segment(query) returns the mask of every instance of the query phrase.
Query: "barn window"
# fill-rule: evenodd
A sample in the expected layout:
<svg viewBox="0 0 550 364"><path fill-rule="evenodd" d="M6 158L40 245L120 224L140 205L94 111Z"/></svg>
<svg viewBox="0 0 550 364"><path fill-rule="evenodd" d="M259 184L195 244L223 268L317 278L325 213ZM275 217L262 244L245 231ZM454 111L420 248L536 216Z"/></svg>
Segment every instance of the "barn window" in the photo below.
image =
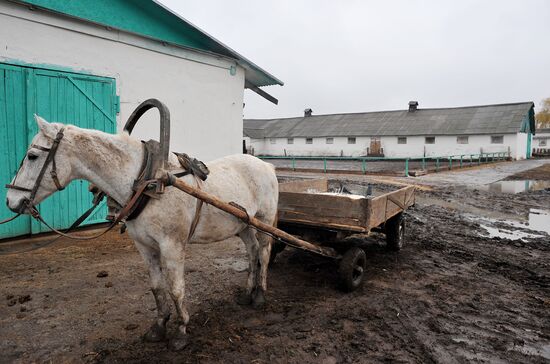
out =
<svg viewBox="0 0 550 364"><path fill-rule="evenodd" d="M306 138L306 144L312 144L313 140L312 138Z"/></svg>
<svg viewBox="0 0 550 364"><path fill-rule="evenodd" d="M270 143L272 144L276 144L276 138L270 138Z"/></svg>
<svg viewBox="0 0 550 364"><path fill-rule="evenodd" d="M354 137L348 137L348 144L356 144L356 138Z"/></svg>
<svg viewBox="0 0 550 364"><path fill-rule="evenodd" d="M435 144L435 137L425 137L425 144Z"/></svg>
<svg viewBox="0 0 550 364"><path fill-rule="evenodd" d="M491 144L503 144L503 136L501 135L499 136L491 136Z"/></svg>
<svg viewBox="0 0 550 364"><path fill-rule="evenodd" d="M330 137L328 138L326 138L326 144L333 144L334 142L334 138Z"/></svg>
<svg viewBox="0 0 550 364"><path fill-rule="evenodd" d="M400 144L407 144L407 137L398 137L397 139L397 143Z"/></svg>
<svg viewBox="0 0 550 364"><path fill-rule="evenodd" d="M467 144L469 143L468 136L457 136L457 144Z"/></svg>
<svg viewBox="0 0 550 364"><path fill-rule="evenodd" d="M294 143L294 139L292 138L287 138L287 144L293 144Z"/></svg>

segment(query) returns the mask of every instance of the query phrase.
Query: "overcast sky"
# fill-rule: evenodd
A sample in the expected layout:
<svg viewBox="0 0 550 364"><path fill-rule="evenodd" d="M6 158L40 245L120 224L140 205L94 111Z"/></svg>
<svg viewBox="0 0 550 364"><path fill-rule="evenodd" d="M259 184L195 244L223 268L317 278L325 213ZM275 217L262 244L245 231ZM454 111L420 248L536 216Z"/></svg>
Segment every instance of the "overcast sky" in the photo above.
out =
<svg viewBox="0 0 550 364"><path fill-rule="evenodd" d="M279 99L278 107L250 91L245 92L245 118L263 118L298 116L309 106L317 114L405 109L409 100L418 100L421 107L444 107L525 101L534 101L537 107L542 99L550 96L550 0L425 0L352 1L292 0L259 1L255 0L160 0L166 5L194 24L285 82L284 86L264 87L266 91Z"/></svg>

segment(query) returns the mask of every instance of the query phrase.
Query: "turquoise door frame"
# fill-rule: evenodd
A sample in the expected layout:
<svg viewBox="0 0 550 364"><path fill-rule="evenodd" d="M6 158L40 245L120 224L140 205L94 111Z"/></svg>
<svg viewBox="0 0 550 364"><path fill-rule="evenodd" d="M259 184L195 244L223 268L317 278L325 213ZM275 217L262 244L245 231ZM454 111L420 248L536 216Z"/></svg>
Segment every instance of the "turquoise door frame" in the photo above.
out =
<svg viewBox="0 0 550 364"><path fill-rule="evenodd" d="M117 97L115 79L37 68L7 65L0 63L0 69L4 75L0 89L0 117L0 126L5 126L9 133L3 133L0 142L8 147L0 148L3 158L0 162L0 170L7 170L0 174L3 184L8 182L14 175L20 161L37 131L33 115L38 114L47 120L76 125L81 127L97 129L112 133L116 132ZM71 183L64 191L58 192L41 203L38 208L44 218L56 228L66 228L91 205L92 196L88 191L88 182L78 180ZM5 238L32 233L38 233L48 231L46 227L27 217L20 218L12 222L0 226L0 238ZM83 223L83 225L103 222L106 215L106 207L102 206ZM11 214L6 207L1 207L0 218ZM18 84L9 93L8 98L1 93L7 94L11 84ZM0 197L4 201L6 192L3 188ZM14 75L20 75L21 80L17 79Z"/></svg>
<svg viewBox="0 0 550 364"><path fill-rule="evenodd" d="M28 143L27 130L26 85L28 78L28 70L23 68L0 64L0 179L0 221L15 215L5 206L6 193L5 184L10 182L18 169L20 161L25 155ZM24 215L8 223L0 225L0 238L16 236L29 233L31 222L29 216Z"/></svg>
<svg viewBox="0 0 550 364"><path fill-rule="evenodd" d="M529 159L531 158L532 154L532 133L529 131L527 134L527 145L526 158Z"/></svg>

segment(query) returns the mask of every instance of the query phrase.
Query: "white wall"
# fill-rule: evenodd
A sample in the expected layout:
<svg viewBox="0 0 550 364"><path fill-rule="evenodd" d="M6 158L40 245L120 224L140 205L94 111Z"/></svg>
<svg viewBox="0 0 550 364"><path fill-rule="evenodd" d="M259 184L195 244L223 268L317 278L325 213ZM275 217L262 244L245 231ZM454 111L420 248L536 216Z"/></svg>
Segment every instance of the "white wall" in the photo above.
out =
<svg viewBox="0 0 550 364"><path fill-rule="evenodd" d="M550 133L537 133L533 138L532 144L532 148L534 149L541 148L549 149L550 147ZM540 145L542 141L545 145Z"/></svg>
<svg viewBox="0 0 550 364"><path fill-rule="evenodd" d="M514 155L516 159L526 159L527 143L528 134L526 133L518 133L517 135L517 139L516 148L512 153L513 157Z"/></svg>
<svg viewBox="0 0 550 364"><path fill-rule="evenodd" d="M171 150L185 152L206 161L226 155L242 152L242 125L244 82L244 69L237 67L236 74L231 76L229 68L237 64L232 60L168 45L127 33L116 31L38 10L31 11L27 7L7 2L0 2L0 61L5 63L22 62L30 64L50 65L69 69L74 71L115 78L117 83L117 93L121 98L121 111L117 118L120 130L128 117L139 103L149 98L158 98L169 107L171 115ZM135 132L141 139L158 139L158 113L142 117Z"/></svg>
<svg viewBox="0 0 550 364"><path fill-rule="evenodd" d="M516 153L518 142L521 137L515 134L504 134L503 144L491 144L491 135L468 135L468 144L457 144L457 136L435 136L435 144L425 144L425 136L408 136L406 144L397 144L397 137L384 137L380 138L385 157L404 158L408 157L437 156L442 156L499 152L510 152L513 158L525 158L525 151L526 145ZM371 139L370 137L356 137L356 144L348 144L348 137L334 137L334 144L326 144L326 138L313 138L312 144L306 144L306 138L293 138L293 144L287 144L287 138L276 138L274 145L269 138L261 139L251 139L250 143L254 146L255 154L280 156L284 155L293 156L366 156Z"/></svg>

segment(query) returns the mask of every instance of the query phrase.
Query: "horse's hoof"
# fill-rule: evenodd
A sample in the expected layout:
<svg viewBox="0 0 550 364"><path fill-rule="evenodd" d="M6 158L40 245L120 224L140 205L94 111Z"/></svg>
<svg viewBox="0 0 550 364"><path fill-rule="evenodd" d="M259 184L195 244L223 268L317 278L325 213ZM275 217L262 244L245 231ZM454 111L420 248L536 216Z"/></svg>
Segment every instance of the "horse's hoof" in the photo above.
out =
<svg viewBox="0 0 550 364"><path fill-rule="evenodd" d="M155 322L145 334L143 338L144 338L144 341L149 342L160 342L165 340L166 338L166 328L157 324Z"/></svg>
<svg viewBox="0 0 550 364"><path fill-rule="evenodd" d="M252 304L253 306L253 308L257 309L262 308L265 304L266 300L265 299L264 291L261 289L257 289L254 295Z"/></svg>
<svg viewBox="0 0 550 364"><path fill-rule="evenodd" d="M251 294L241 293L237 295L236 300L237 304L242 305L251 305L253 301Z"/></svg>
<svg viewBox="0 0 550 364"><path fill-rule="evenodd" d="M171 339L170 340L168 344L168 348L173 351L179 351L184 349L189 343L188 336L185 334L180 334L175 337Z"/></svg>

